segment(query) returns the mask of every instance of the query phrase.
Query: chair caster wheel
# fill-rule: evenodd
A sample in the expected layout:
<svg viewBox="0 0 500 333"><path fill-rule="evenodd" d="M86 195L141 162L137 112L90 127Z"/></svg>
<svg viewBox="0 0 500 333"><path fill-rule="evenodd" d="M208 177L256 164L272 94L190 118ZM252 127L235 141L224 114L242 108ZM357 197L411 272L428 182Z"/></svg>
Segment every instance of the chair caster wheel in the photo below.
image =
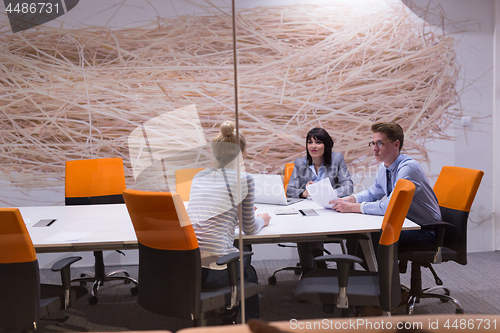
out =
<svg viewBox="0 0 500 333"><path fill-rule="evenodd" d="M98 302L98 298L96 296L93 296L89 297L88 301L90 305L96 305Z"/></svg>
<svg viewBox="0 0 500 333"><path fill-rule="evenodd" d="M271 285L275 285L277 282L277 280L275 276L273 275L268 278L268 283Z"/></svg>
<svg viewBox="0 0 500 333"><path fill-rule="evenodd" d="M138 286L136 286L132 288L131 287L130 291L133 296L139 295L138 294Z"/></svg>

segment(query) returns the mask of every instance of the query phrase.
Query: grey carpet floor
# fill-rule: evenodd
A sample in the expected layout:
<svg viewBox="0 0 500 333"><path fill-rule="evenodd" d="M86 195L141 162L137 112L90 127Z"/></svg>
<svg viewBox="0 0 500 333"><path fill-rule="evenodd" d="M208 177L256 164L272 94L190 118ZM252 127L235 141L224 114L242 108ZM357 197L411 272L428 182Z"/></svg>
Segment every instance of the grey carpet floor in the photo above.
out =
<svg viewBox="0 0 500 333"><path fill-rule="evenodd" d="M97 305L89 306L86 296L76 301L66 313L70 318L60 327L49 321L42 321L40 332L61 332L76 331L80 332L101 331L154 330L169 330L174 332L180 329L192 326L190 321L166 317L146 311L137 304L137 297L130 294L130 286L120 282L109 282L100 288L99 301ZM500 314L500 286L497 279L500 274L500 252L469 253L467 266L462 266L455 263L445 263L434 266L437 273L451 291L451 295L460 301L467 314ZM335 317L339 314L328 315L322 312L320 304L302 303L294 299L294 290L299 277L291 271L285 271L277 274L277 285L269 285L267 279L275 269L289 265L296 265L296 260L266 260L253 262L263 288L259 298L260 302L261 318L266 321L286 321L292 319L306 319ZM454 314L454 305L450 303L442 303L438 300L427 299L416 305L415 314ZM41 276L42 283L58 283L59 279L58 273L42 269ZM434 286L434 280L429 270L423 269L423 286ZM122 267L107 267L107 270L122 268L127 270L133 278L138 276L138 266L126 266ZM403 284L409 285L409 270L401 278ZM220 319L216 317L209 317L209 324L216 325ZM72 276L77 277L84 269L72 269ZM63 312L54 315L63 316ZM405 314L403 309L399 314Z"/></svg>

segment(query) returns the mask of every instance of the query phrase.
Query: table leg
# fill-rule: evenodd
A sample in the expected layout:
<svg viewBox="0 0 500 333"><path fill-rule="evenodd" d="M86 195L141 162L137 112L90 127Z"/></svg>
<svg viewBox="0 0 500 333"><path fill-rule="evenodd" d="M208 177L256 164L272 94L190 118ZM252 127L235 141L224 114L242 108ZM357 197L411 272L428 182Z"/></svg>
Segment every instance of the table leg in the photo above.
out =
<svg viewBox="0 0 500 333"><path fill-rule="evenodd" d="M373 245L371 237L371 233L367 233L368 239L361 239L360 238L359 243L363 252L365 259L367 265L369 270L374 272L378 271L378 267L376 259L376 255L374 251Z"/></svg>

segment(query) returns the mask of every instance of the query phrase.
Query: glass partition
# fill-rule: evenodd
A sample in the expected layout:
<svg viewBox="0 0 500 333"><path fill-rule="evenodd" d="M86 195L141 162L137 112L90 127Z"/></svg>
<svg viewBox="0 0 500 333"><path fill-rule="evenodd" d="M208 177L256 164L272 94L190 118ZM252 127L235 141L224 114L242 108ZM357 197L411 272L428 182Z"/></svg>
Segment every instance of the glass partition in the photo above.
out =
<svg viewBox="0 0 500 333"><path fill-rule="evenodd" d="M285 228L299 215L293 208L261 200L308 197L309 191L297 178L300 168L310 169L326 163L336 170L331 182L339 198L368 188L379 168L368 144L372 139L371 124L380 121L397 121L405 131L404 152L430 167L432 153L426 144L449 139L449 127L461 114L456 86L459 72L455 49L456 41L440 29L423 21L399 0L319 1L264 0L260 1L68 1L51 1L65 9L59 14L44 12L35 18L12 7L1 17L0 38L2 63L0 105L3 154L0 158L0 201L4 207L60 206L67 202L66 161L121 157L127 189L145 192L174 193L170 210L177 212L160 229L171 223L193 229L200 245L200 261L204 268L214 270L218 257L236 251L236 247L254 251L253 261L285 259L295 263L300 260L296 248L279 248L274 244L285 231L299 235L310 232L312 241L319 232L313 227L302 229L308 223L298 224L293 232ZM38 252L49 243L47 252L60 253L48 235L33 240ZM92 228L107 221L94 221L84 235L64 242L90 243ZM137 242L129 239L117 249L136 253ZM288 313L263 316L265 320L290 320ZM103 257L115 264L129 263L114 253ZM111 249L121 240L110 230L108 235ZM300 278L289 272L287 284L293 285ZM327 251L340 252L339 244L328 244ZM325 178L317 167L313 183ZM42 268L54 260L40 255ZM26 222L31 234L38 218ZM260 285L267 285L269 276L259 276ZM103 197L103 193L89 193L82 197ZM240 275L248 275L247 266L240 266ZM167 204L155 208L161 216ZM263 181L262 174L279 176ZM316 127L326 131L310 135ZM223 124L228 133L220 139ZM287 184L293 172L296 183ZM317 318L327 316L318 310ZM292 236L286 238L294 247ZM210 221L218 226L211 230ZM332 208L315 206L317 210ZM164 245L163 250L176 248Z"/></svg>

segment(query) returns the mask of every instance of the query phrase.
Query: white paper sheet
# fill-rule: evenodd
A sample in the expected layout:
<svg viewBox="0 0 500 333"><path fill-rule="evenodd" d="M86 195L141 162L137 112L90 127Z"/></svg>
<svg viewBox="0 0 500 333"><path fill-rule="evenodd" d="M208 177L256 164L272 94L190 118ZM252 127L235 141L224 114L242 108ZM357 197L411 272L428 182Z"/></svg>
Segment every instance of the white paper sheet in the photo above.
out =
<svg viewBox="0 0 500 333"><path fill-rule="evenodd" d="M93 232L81 231L60 231L45 239L45 241L50 242L61 242L78 241L82 239L92 233Z"/></svg>
<svg viewBox="0 0 500 333"><path fill-rule="evenodd" d="M321 206L325 208L330 208L334 205L328 203L333 200L337 200L338 198L337 192L332 187L329 178L324 178L324 179L314 184L306 185L306 189L308 193L312 200Z"/></svg>

